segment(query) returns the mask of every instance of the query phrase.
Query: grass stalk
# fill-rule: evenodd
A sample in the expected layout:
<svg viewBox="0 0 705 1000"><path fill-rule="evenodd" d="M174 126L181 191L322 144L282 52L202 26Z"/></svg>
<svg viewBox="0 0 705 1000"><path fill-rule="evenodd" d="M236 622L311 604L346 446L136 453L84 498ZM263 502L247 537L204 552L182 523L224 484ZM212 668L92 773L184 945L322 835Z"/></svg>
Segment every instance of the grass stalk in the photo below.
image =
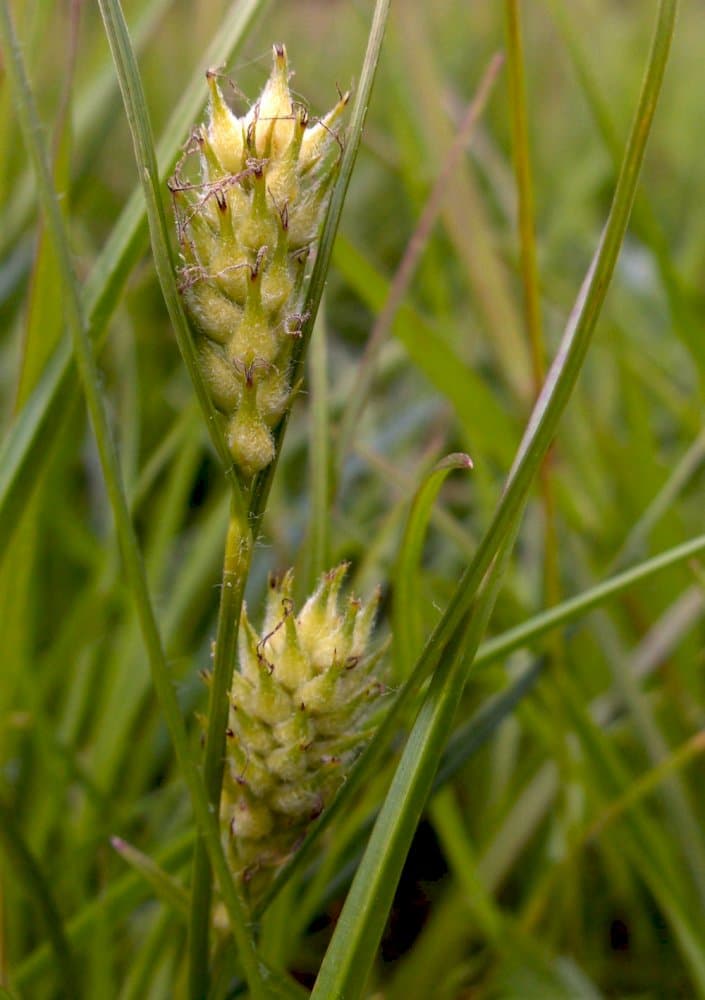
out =
<svg viewBox="0 0 705 1000"><path fill-rule="evenodd" d="M328 390L328 358L327 341L328 333L323 309L318 316L309 353L310 438L309 472L311 507L305 554L305 595L313 592L320 576L331 564L330 513L330 502L331 498L330 481L331 464L329 431L330 417Z"/></svg>
<svg viewBox="0 0 705 1000"><path fill-rule="evenodd" d="M541 296L535 232L535 205L529 139L524 51L519 0L505 0L505 13L507 56L512 132L512 147L518 205L520 256L520 271L524 302L524 320L529 341L535 398L539 395L546 371L546 353L541 310ZM549 451L542 465L539 480L544 519L544 586L546 602L549 606L558 603L561 594L555 497L551 479L551 455ZM560 652L557 647L554 652L557 656Z"/></svg>
<svg viewBox="0 0 705 1000"><path fill-rule="evenodd" d="M212 815L219 816L231 682L237 655L237 645L241 608L251 560L253 541L248 520L241 517L233 503L227 529L213 669L210 689L204 753L203 778ZM189 927L189 995L193 998L206 996L208 988L208 965L212 875L207 846L202 838L197 838L192 871Z"/></svg>

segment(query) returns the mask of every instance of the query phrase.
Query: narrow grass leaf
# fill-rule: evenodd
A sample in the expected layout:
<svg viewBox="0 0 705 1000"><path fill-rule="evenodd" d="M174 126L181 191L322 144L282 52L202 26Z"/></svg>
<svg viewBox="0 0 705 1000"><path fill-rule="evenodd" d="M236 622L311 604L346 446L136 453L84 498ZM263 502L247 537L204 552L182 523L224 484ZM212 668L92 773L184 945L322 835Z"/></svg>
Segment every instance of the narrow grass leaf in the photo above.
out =
<svg viewBox="0 0 705 1000"><path fill-rule="evenodd" d="M472 468L472 461L468 455L458 453L447 456L435 465L419 487L413 499L409 516L399 550L393 581L392 632L398 678L406 678L410 673L423 640L420 606L419 581L421 557L429 520L437 495L449 473L454 470Z"/></svg>
<svg viewBox="0 0 705 1000"><path fill-rule="evenodd" d="M504 658L513 652L528 645L534 640L563 624L576 620L595 608L643 581L645 581L671 567L694 559L705 552L705 535L700 535L616 575L588 590L530 618L518 626L488 640L480 647L476 660L476 665L487 664Z"/></svg>
<svg viewBox="0 0 705 1000"><path fill-rule="evenodd" d="M182 886L153 859L119 837L111 837L111 844L115 851L151 886L156 896L172 911L184 919L188 913L188 894Z"/></svg>

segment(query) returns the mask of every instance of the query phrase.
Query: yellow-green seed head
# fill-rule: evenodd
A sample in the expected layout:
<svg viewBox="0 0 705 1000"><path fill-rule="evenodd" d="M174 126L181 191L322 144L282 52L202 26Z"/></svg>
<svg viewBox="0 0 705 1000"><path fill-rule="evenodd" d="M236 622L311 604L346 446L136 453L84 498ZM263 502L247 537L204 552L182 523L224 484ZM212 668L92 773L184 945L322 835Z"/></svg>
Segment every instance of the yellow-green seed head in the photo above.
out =
<svg viewBox="0 0 705 1000"><path fill-rule="evenodd" d="M208 123L196 130L171 183L183 263L181 282L185 303L200 339L198 356L215 405L224 414L230 451L244 478L251 478L271 463L274 453L272 431L284 414L291 398L290 368L293 338L300 328L305 260L314 245L337 163L340 142L333 128L348 101L344 96L322 120L312 120L305 108L291 97L286 48L274 45L272 71L258 100L244 117L237 117L225 102L215 71L206 74L210 94ZM258 374L254 380L246 372Z"/></svg>
<svg viewBox="0 0 705 1000"><path fill-rule="evenodd" d="M293 582L290 572L280 581L272 580L261 634L256 633L243 608L239 641L239 670L234 674L231 695L226 775L220 819L231 865L254 896L263 889L276 868L296 849L308 826L332 798L370 734L371 717L385 688L374 675L381 656L368 654L369 640L379 596L375 594L366 604L351 598L344 604L338 597L347 568L344 564L324 575L317 589L297 616L290 596Z"/></svg>

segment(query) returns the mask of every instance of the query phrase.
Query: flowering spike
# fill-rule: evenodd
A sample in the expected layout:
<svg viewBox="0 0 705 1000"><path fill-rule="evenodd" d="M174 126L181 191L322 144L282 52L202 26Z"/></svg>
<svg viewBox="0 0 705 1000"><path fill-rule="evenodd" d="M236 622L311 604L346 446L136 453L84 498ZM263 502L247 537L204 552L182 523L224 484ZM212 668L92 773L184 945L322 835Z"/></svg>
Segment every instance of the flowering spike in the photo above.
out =
<svg viewBox="0 0 705 1000"><path fill-rule="evenodd" d="M332 126L346 106L344 97L319 123L310 127L307 109L291 100L287 54L284 45L274 45L272 71L258 100L244 117L238 118L227 106L214 71L208 72L209 110L207 125L197 129L169 187L173 194L183 266L180 287L204 350L196 352L215 406L226 418L229 448L243 478L249 480L267 466L275 456L272 433L291 401L290 367L292 338L300 334L306 260L315 243L336 164L327 154L335 144ZM188 175L184 170L188 160L195 165Z"/></svg>
<svg viewBox="0 0 705 1000"><path fill-rule="evenodd" d="M257 635L243 607L239 644L239 669L233 677L226 773L221 818L231 864L254 896L265 887L272 872L296 847L311 820L327 805L372 731L368 716L385 688L373 675L380 658L361 649L355 662L331 653L330 634L350 648L364 614L364 632L368 635L374 599L364 606L358 601L348 601L343 612L339 607L339 592L348 566L344 563L323 576L317 590L298 617L291 598L293 575L270 580L262 635Z"/></svg>

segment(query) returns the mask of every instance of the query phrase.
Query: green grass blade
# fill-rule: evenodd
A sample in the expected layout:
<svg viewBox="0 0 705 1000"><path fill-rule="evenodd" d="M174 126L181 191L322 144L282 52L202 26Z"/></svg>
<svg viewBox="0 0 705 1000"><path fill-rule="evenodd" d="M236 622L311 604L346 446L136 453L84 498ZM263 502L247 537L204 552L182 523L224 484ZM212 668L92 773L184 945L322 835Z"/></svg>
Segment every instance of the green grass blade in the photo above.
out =
<svg viewBox="0 0 705 1000"><path fill-rule="evenodd" d="M330 568L331 556L330 523L331 478L330 425L328 386L328 368L327 331L323 307L318 315L308 358L310 410L310 430L309 465L310 503L311 511L304 550L305 572L301 574L305 586L301 592L306 595L313 592L322 573Z"/></svg>
<svg viewBox="0 0 705 1000"><path fill-rule="evenodd" d="M212 814L219 817L222 784L225 761L225 747L233 672L236 659L241 608L252 555L253 539L246 516L242 516L232 503L226 538L212 680L209 698L203 768L204 784ZM211 903L211 867L206 845L198 841L194 856L189 932L190 986L192 996L206 995L208 981L208 949Z"/></svg>
<svg viewBox="0 0 705 1000"><path fill-rule="evenodd" d="M182 886L153 859L119 837L111 837L111 843L116 852L152 887L156 896L169 908L178 915L184 918L188 915L188 894Z"/></svg>
<svg viewBox="0 0 705 1000"><path fill-rule="evenodd" d="M423 546L431 512L440 488L450 472L454 470L472 468L472 462L469 456L459 453L447 456L435 465L415 494L400 547L394 576L392 628L397 678L406 678L412 669L423 639L420 618L420 599L418 581Z"/></svg>
<svg viewBox="0 0 705 1000"><path fill-rule="evenodd" d="M560 604L526 620L521 624L483 643L475 661L477 665L495 662L563 624L573 621L639 583L645 581L671 567L691 560L705 552L705 535L701 535L643 562Z"/></svg>

